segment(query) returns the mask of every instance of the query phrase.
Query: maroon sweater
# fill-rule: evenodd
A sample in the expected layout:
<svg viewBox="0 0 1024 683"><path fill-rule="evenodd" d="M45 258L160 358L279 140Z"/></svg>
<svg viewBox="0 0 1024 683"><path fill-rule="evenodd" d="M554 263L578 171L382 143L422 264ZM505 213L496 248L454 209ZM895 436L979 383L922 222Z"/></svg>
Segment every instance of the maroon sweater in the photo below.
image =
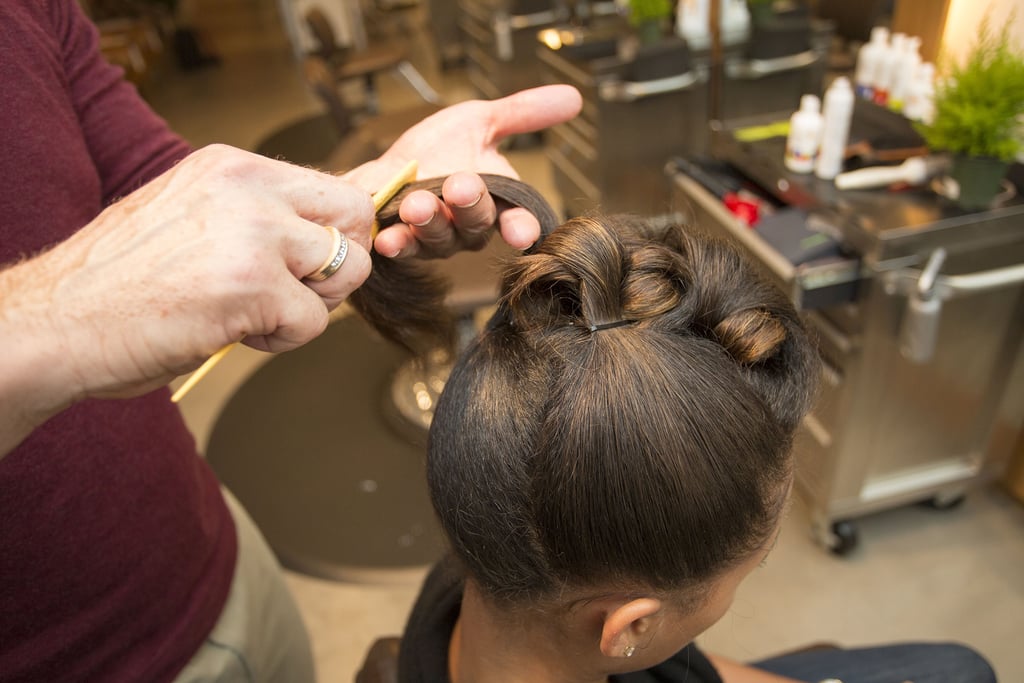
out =
<svg viewBox="0 0 1024 683"><path fill-rule="evenodd" d="M0 462L0 681L165 681L173 679L199 647L219 616L229 589L237 551L234 527L213 473L197 454L193 440L165 389L134 400L85 400L46 422ZM173 135L97 52L97 33L72 0L0 0L0 268L64 239L97 215L106 205L167 169L188 152L187 144Z"/></svg>

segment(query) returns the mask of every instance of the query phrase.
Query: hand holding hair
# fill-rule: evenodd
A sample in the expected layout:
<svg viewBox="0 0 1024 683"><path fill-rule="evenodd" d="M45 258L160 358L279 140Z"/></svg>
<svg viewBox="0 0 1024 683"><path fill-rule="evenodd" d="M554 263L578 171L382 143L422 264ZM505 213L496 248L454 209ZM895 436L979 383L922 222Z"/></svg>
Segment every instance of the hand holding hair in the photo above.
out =
<svg viewBox="0 0 1024 683"><path fill-rule="evenodd" d="M327 325L329 313L369 275L369 234L374 210L366 192L339 178L221 145L213 145L191 154L171 170L111 206L66 241L40 255L0 272L0 337L6 340L0 367L0 397L17 396L16 414L0 410L1 454L37 425L73 402L88 397L129 397L147 392L198 366L216 350L239 340L260 350L279 351L294 348L319 335ZM347 234L345 259L333 276L318 282L303 279L325 267L325 258L340 249L329 224Z"/></svg>
<svg viewBox="0 0 1024 683"><path fill-rule="evenodd" d="M350 301L357 311L386 338L414 353L422 353L438 347L451 350L454 338L454 321L444 305L447 288L446 280L421 262L390 258L381 255L375 250L372 254L373 270L366 282L350 296ZM528 211L538 225L541 239L552 232L560 222L556 213L536 189L516 179L494 174L480 174L489 198L498 203ZM400 221L400 212L407 198L418 193L431 195L442 201L448 178L431 178L410 183L378 211L377 218L382 234L391 226ZM479 248L486 244L486 236L480 236Z"/></svg>
<svg viewBox="0 0 1024 683"><path fill-rule="evenodd" d="M511 247L523 249L531 245L539 234L537 221L529 211L513 207L490 196L480 179L466 170L517 178L516 170L499 151L499 146L507 136L537 131L568 120L577 115L582 106L582 98L576 89L567 85L552 85L529 89L494 101L479 100L463 102L444 109L411 128L381 157L348 173L344 177L371 191L378 189L410 160L418 160L420 178L447 177L442 196L428 192L411 192L401 204L399 222L389 230L382 231L374 242L374 251L389 257L406 258L412 256L427 258L445 257L463 249L480 248L483 235L497 226L502 237Z"/></svg>

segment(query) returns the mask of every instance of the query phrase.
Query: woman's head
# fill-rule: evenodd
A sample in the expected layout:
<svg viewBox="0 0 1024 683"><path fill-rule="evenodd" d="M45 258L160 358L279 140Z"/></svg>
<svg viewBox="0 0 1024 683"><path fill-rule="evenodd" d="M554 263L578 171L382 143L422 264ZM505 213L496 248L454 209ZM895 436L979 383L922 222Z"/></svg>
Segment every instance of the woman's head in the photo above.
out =
<svg viewBox="0 0 1024 683"><path fill-rule="evenodd" d="M706 599L709 582L749 561L775 530L791 478L790 439L812 393L816 357L794 311L780 291L758 279L744 260L726 245L697 237L676 226L656 227L630 216L572 220L551 234L533 253L519 257L506 270L500 307L482 335L458 360L436 410L430 435L428 476L433 503L455 551L486 600L510 607L550 604L565 595L640 586L697 604Z"/></svg>

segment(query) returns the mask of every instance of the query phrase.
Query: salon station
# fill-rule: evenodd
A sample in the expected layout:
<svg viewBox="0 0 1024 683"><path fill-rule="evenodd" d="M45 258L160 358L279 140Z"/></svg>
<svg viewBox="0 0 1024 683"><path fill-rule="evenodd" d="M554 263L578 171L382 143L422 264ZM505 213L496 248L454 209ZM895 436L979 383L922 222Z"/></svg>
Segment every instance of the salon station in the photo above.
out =
<svg viewBox="0 0 1024 683"><path fill-rule="evenodd" d="M824 369L818 393L797 434L795 494L770 561L745 583L729 613L697 642L744 661L822 643L838 647L907 639L964 641L990 659L1000 681L1024 681L1020 637L1024 599L1024 65L1006 83L983 72L992 53L1024 56L1024 9L1014 0L675 0L184 0L168 2L90 0L82 4L99 27L107 58L120 64L152 107L195 147L219 141L293 163L341 172L378 156L409 126L449 103L496 98L546 83L570 83L584 95L581 116L541 132L512 136L503 151L521 176L566 219L602 211L676 222L735 244L793 302L814 338ZM321 338L277 357L239 346L183 394L178 403L211 467L251 514L284 567L313 641L321 681L394 682L387 663L426 571L445 551L424 483L425 437L452 361L443 352L419 359L383 340L344 305ZM444 265L463 343L470 341L496 305L499 263L509 249L494 239L483 251L460 254ZM338 434L345 433L345 458L335 452ZM1005 106L975 100L984 91Z"/></svg>

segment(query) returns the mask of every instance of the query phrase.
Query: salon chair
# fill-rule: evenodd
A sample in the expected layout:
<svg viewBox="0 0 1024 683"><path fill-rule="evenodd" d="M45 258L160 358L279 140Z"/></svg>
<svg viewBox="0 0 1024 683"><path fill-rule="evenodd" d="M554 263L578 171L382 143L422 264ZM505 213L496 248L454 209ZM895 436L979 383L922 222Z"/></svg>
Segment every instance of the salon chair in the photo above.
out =
<svg viewBox="0 0 1024 683"><path fill-rule="evenodd" d="M367 29L370 37L374 39L400 38L409 35L413 29L413 17L421 5L420 0L363 0L361 5L366 21Z"/></svg>
<svg viewBox="0 0 1024 683"><path fill-rule="evenodd" d="M362 80L364 85L365 107L368 112L376 113L379 109L376 82L377 75L384 72L395 72L405 80L424 101L437 105L442 101L439 95L408 60L406 48L402 45L383 43L361 49L339 44L332 25L326 15L318 8L312 7L305 14L306 23L318 46L312 55L323 59L336 84L341 84L354 80Z"/></svg>
<svg viewBox="0 0 1024 683"><path fill-rule="evenodd" d="M355 678L355 683L397 683L398 661L401 639L397 636L389 636L377 639L368 650L363 662ZM826 642L809 645L784 654L791 654L826 649L838 649L837 645Z"/></svg>

